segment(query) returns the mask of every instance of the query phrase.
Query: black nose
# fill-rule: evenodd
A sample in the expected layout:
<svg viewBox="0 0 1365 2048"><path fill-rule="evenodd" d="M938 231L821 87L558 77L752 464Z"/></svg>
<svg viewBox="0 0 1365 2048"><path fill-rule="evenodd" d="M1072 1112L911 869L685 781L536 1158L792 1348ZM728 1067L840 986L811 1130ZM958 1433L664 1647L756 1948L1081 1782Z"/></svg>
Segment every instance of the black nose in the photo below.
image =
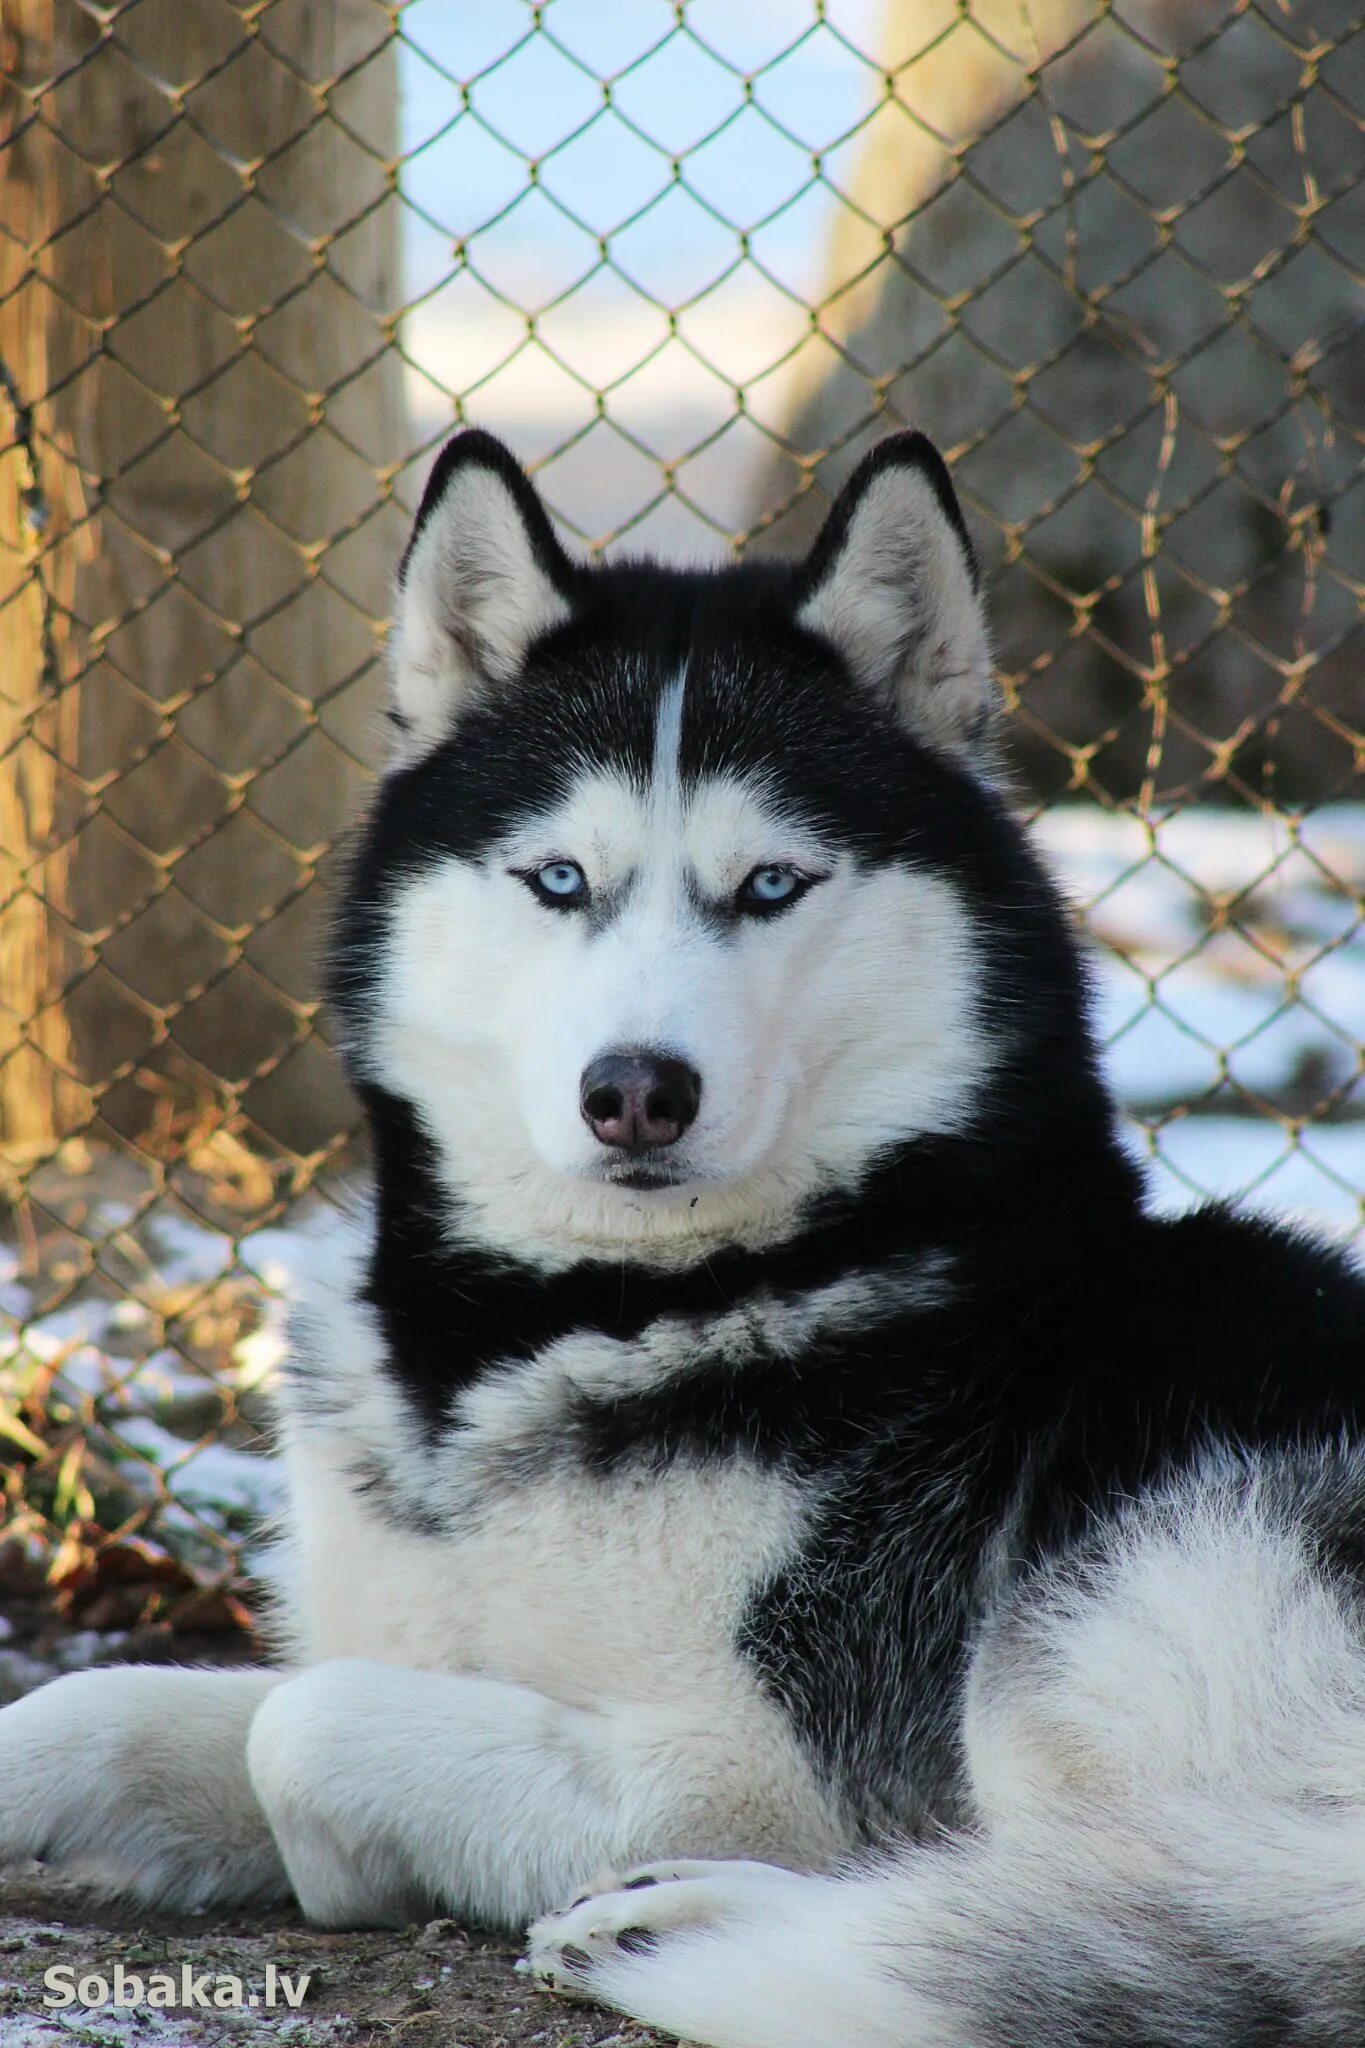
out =
<svg viewBox="0 0 1365 2048"><path fill-rule="evenodd" d="M701 1076L684 1060L650 1051L607 1053L592 1061L581 1076L580 1111L599 1142L635 1154L675 1143L696 1118L701 1094Z"/></svg>

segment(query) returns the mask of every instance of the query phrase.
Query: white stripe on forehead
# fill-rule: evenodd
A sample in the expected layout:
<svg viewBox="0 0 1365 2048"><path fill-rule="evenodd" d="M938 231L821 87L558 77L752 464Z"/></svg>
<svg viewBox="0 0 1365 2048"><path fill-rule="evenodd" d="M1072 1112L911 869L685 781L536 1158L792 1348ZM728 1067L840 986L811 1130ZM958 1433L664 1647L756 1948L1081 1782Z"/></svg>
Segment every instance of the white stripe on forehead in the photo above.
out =
<svg viewBox="0 0 1365 2048"><path fill-rule="evenodd" d="M671 809L679 808L681 798L680 758L686 673L685 668L661 693L656 721L650 795L654 805L666 805Z"/></svg>

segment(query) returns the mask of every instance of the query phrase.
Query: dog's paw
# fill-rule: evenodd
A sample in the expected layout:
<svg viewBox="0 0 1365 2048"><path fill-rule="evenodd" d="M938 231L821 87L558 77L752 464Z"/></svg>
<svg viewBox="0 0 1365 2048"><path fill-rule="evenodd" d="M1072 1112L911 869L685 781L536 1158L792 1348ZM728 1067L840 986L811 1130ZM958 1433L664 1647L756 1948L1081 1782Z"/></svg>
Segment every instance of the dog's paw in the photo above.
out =
<svg viewBox="0 0 1365 2048"><path fill-rule="evenodd" d="M98 1712L83 1712L92 1697L88 1673L55 1681L21 1698L0 1712L0 1779L6 1790L0 1809L0 1868L56 1854L82 1830L99 1795L96 1771L104 1765L108 1731Z"/></svg>
<svg viewBox="0 0 1365 2048"><path fill-rule="evenodd" d="M755 1863L683 1861L641 1865L621 1875L608 1874L594 1881L564 1910L541 1917L528 1931L528 1952L520 1967L546 1989L565 1995L593 1998L601 1994L598 1976L603 1966L624 1957L649 1953L672 1934L713 1928L770 1908L794 1887L804 1887L809 1881L777 1867Z"/></svg>
<svg viewBox="0 0 1365 2048"><path fill-rule="evenodd" d="M687 1860L683 1859L639 1865L622 1872L607 1870L588 1882L574 1899L554 1917L560 1917L592 1899L613 1893L645 1889L659 1884L724 1875L735 1879L744 1873L767 1874L772 1866L734 1861Z"/></svg>
<svg viewBox="0 0 1365 2048"><path fill-rule="evenodd" d="M246 1782L245 1739L251 1713L273 1680L269 1674L123 1667L61 1676L0 1712L0 1869L38 1858L105 1889L121 1891L150 1903L195 1906L219 1899L279 1895L285 1883L272 1840Z"/></svg>
<svg viewBox="0 0 1365 2048"><path fill-rule="evenodd" d="M533 1924L528 1935L527 1971L547 1989L564 1994L593 1997L593 1969L606 1959L649 1951L664 1933L704 1922L709 1910L700 1880L649 1879L644 1881L623 1878L617 1890L596 1890L582 1896L563 1912L547 1916Z"/></svg>

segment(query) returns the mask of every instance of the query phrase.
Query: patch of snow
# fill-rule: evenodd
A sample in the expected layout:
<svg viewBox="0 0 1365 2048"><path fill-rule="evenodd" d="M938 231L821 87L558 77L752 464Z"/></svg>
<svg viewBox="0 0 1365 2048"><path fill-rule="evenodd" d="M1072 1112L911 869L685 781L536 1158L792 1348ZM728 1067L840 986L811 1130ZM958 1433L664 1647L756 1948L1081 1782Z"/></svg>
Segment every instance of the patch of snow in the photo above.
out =
<svg viewBox="0 0 1365 2048"><path fill-rule="evenodd" d="M16 1699L42 1683L51 1675L51 1665L39 1661L16 1649L6 1650L0 1648L0 1703Z"/></svg>
<svg viewBox="0 0 1365 2048"><path fill-rule="evenodd" d="M112 1354L86 1343L62 1356L55 1380L71 1397L99 1397L104 1413L117 1417L162 1411L180 1401L200 1399L211 1391L211 1380L187 1365L179 1354L164 1346L140 1359ZM30 1340L36 1332L42 1347L47 1347L51 1324L45 1318L30 1328ZM60 1354L46 1351L47 1357Z"/></svg>
<svg viewBox="0 0 1365 2048"><path fill-rule="evenodd" d="M1136 1155L1147 1165L1153 1202L1164 1210L1182 1210L1209 1196L1236 1200L1257 1211L1308 1223L1342 1236L1362 1231L1362 1192L1365 1188L1365 1120L1306 1128L1297 1143L1273 1121L1240 1117L1194 1116L1163 1125L1155 1135L1155 1153L1145 1131L1132 1126L1128 1135Z"/></svg>
<svg viewBox="0 0 1365 2048"><path fill-rule="evenodd" d="M193 1447L145 1417L135 1416L118 1425L118 1438L155 1465L171 1498L190 1509L202 1519L211 1518L216 1511L237 1511L260 1517L276 1511L281 1499L281 1474L273 1459L214 1441Z"/></svg>
<svg viewBox="0 0 1365 2048"><path fill-rule="evenodd" d="M127 1296L115 1305L110 1315L110 1326L120 1330L141 1328L150 1318L151 1313L146 1304L132 1296Z"/></svg>
<svg viewBox="0 0 1365 2048"><path fill-rule="evenodd" d="M231 1238L169 1209L150 1214L144 1227L152 1242L159 1277L164 1284L184 1285L210 1282L223 1276L233 1265L233 1247Z"/></svg>
<svg viewBox="0 0 1365 2048"><path fill-rule="evenodd" d="M33 1297L29 1290L14 1282L0 1283L0 1313L21 1322L32 1311Z"/></svg>
<svg viewBox="0 0 1365 2048"><path fill-rule="evenodd" d="M251 1233L240 1241L240 1262L258 1277L266 1287L282 1293L289 1293L299 1268L302 1241L306 1234L307 1227L301 1219L292 1226L270 1226Z"/></svg>
<svg viewBox="0 0 1365 2048"><path fill-rule="evenodd" d="M106 1337L112 1318L112 1304L100 1299L87 1299L68 1303L29 1323L25 1331L25 1347L33 1357L45 1362L59 1358L64 1350L86 1344L97 1345ZM0 1338L0 1358L17 1346L17 1336L13 1345Z"/></svg>
<svg viewBox="0 0 1365 2048"><path fill-rule="evenodd" d="M302 2016L267 2016L245 2009L217 2009L201 2017L179 2009L101 2007L93 2010L77 2006L41 2017L17 2014L2 2020L4 2048L110 2048L225 2048L225 2044L240 2043L242 2048L285 2048L285 2044L298 2044L298 2048L325 2048L354 2039L349 2021ZM93 1969L78 1971L78 1975L110 1974ZM177 1965L170 1973L178 1979Z"/></svg>
<svg viewBox="0 0 1365 2048"><path fill-rule="evenodd" d="M1359 901L1365 888L1365 805L1326 806L1296 827L1278 818L1208 809L1142 821L1089 806L1060 806L1039 820L1035 829L1071 900L1084 911L1091 933L1096 1015L1110 1080L1125 1107L1148 1118L1219 1091L1230 1113L1170 1119L1159 1131L1153 1188L1163 1202L1196 1200L1194 1187L1290 1210L1338 1232L1360 1231L1365 1177L1365 1121L1358 1110L1306 1129L1297 1145L1273 1115L1260 1116L1238 1091L1276 1102L1335 1097L1338 1113L1362 1085L1360 1035L1365 1013L1365 929Z"/></svg>
<svg viewBox="0 0 1365 2048"><path fill-rule="evenodd" d="M1097 1023L1106 1053L1106 1068L1116 1092L1129 1106L1167 1104L1186 1100L1218 1085L1225 1074L1253 1093L1271 1095L1288 1084L1310 1058L1317 1058L1325 1086L1344 1086L1359 1064L1353 1051L1304 1004L1287 1004L1283 983L1264 990L1234 986L1191 964L1162 978L1152 992L1140 977L1110 958L1101 964L1097 980ZM1365 973L1356 1000L1356 1014L1365 1018Z"/></svg>
<svg viewBox="0 0 1365 2048"><path fill-rule="evenodd" d="M238 1341L233 1350L234 1367L232 1377L238 1391L244 1393L271 1384L283 1363L288 1351L287 1305L273 1295L264 1301L261 1320L257 1328Z"/></svg>
<svg viewBox="0 0 1365 2048"><path fill-rule="evenodd" d="M126 1638L127 1630L98 1630L82 1629L64 1634L56 1648L56 1658L63 1672L88 1668L104 1657Z"/></svg>

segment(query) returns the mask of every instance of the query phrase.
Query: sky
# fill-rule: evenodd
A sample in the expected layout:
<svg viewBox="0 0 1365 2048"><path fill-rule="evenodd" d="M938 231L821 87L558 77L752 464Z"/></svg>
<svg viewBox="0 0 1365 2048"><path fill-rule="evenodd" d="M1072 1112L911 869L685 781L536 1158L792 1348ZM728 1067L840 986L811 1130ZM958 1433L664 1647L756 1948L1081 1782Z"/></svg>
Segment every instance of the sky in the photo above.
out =
<svg viewBox="0 0 1365 2048"><path fill-rule="evenodd" d="M829 196L798 197L811 180L811 152L825 151L833 174L857 146L848 135L880 95L880 74L857 50L872 47L877 13L870 0L832 0L823 24L804 0L689 0L682 28L668 0L549 0L539 33L523 0L416 0L402 15L401 88L406 193L432 224L410 214L405 252L411 291L425 290L448 270L452 241L472 234L470 253L504 288L541 302L595 259L594 235L613 235L616 260L645 287L673 298L695 290L738 254L737 229L755 230L754 250L800 292L816 281ZM671 193L673 153L685 154L686 194ZM539 193L528 182L528 159L539 161ZM461 82L469 83L471 109L461 111ZM753 75L753 103L746 105L745 75Z"/></svg>
<svg viewBox="0 0 1365 2048"><path fill-rule="evenodd" d="M525 0L417 0L403 12L400 78L406 197L404 248L409 411L422 434L443 431L459 391L469 419L502 433L532 466L573 539L594 543L628 526L622 544L703 558L723 552L727 530L743 524L762 437L736 420L736 387L743 383L761 417L783 418L787 358L810 330L805 301L818 287L835 200L811 165L820 150L827 176L838 180L860 148L856 128L883 91L880 73L859 53L874 42L877 0L831 0L823 24L807 0L690 0L681 29L667 0L550 0L538 32ZM698 513L659 492L659 467L724 433L713 452L686 467ZM924 0L926 18L953 11L950 0ZM601 388L612 425L594 425Z"/></svg>

